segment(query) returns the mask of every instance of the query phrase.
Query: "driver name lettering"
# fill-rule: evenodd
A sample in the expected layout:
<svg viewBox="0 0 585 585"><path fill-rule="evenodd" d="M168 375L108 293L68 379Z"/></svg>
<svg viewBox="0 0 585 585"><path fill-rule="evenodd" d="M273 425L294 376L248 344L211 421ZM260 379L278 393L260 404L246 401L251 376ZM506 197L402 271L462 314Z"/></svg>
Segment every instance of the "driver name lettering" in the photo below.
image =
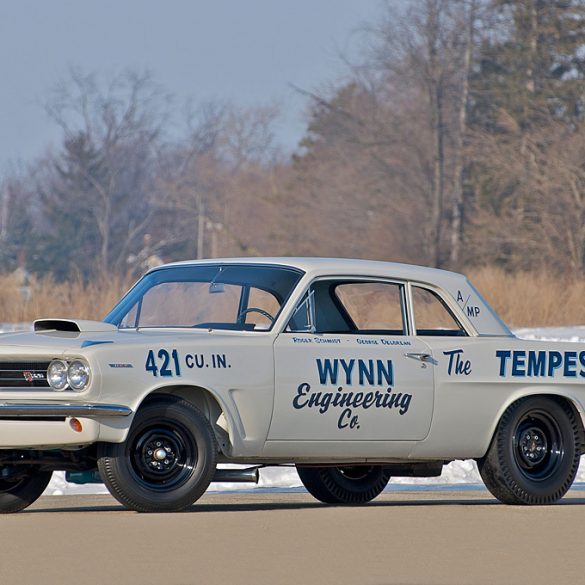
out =
<svg viewBox="0 0 585 585"><path fill-rule="evenodd" d="M359 415L355 413L356 409L367 410L372 408L379 409L397 410L400 415L406 414L411 406L412 394L397 392L394 387L394 370L392 360L335 359L317 359L316 363L320 389L316 390L307 382L300 383L292 403L293 407L298 410L307 409L314 409L317 414L324 415L332 409L341 409L337 423L338 429L360 429ZM368 391L349 391L345 388L355 385L381 388ZM337 387L326 391L321 388L331 386Z"/></svg>

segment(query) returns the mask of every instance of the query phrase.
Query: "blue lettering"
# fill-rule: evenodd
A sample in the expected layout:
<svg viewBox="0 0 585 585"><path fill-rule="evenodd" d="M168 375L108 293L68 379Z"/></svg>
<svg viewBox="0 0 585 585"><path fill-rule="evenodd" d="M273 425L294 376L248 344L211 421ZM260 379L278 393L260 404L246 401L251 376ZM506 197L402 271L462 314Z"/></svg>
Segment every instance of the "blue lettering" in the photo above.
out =
<svg viewBox="0 0 585 585"><path fill-rule="evenodd" d="M394 385L393 378L393 365L391 360L387 360L387 369L382 360L377 360L377 364L378 386L387 385L392 386Z"/></svg>
<svg viewBox="0 0 585 585"><path fill-rule="evenodd" d="M374 385L374 367L373 360L368 360L367 366L365 360L359 360L359 384L364 386L364 377L369 385Z"/></svg>
<svg viewBox="0 0 585 585"><path fill-rule="evenodd" d="M346 385L351 386L354 378L357 377L360 385L394 385L393 368L392 360L375 360L351 359L317 359L316 362L318 371L319 381L322 386L328 384L337 385L340 378L344 378ZM352 375L356 369L356 376Z"/></svg>
<svg viewBox="0 0 585 585"><path fill-rule="evenodd" d="M512 358L512 376L517 377L521 377L526 375L525 366L526 351L514 351Z"/></svg>
<svg viewBox="0 0 585 585"><path fill-rule="evenodd" d="M305 399L304 401L301 399L305 398L310 391L312 389L308 383L303 383L298 386L297 392L297 396L293 400L293 407L296 409L301 409L307 405L307 400Z"/></svg>
<svg viewBox="0 0 585 585"><path fill-rule="evenodd" d="M573 351L566 351L565 354L564 368L563 372L565 377L576 377L577 373L576 371L577 361L577 352Z"/></svg>
<svg viewBox="0 0 585 585"><path fill-rule="evenodd" d="M400 404L399 414L402 415L406 414L409 408L411 402L412 396L413 395L408 394L404 394L401 399Z"/></svg>
<svg viewBox="0 0 585 585"><path fill-rule="evenodd" d="M355 359L351 359L347 362L343 359L340 360L340 361L343 368L345 372L346 379L346 383L347 385L351 385L351 373L355 364ZM337 382L333 382L334 384Z"/></svg>
<svg viewBox="0 0 585 585"><path fill-rule="evenodd" d="M453 373L456 375L468 375L472 372L471 364L470 360L463 360L462 356L465 350L461 349L452 350L443 352L444 355L449 356L448 371L448 375L452 375Z"/></svg>
<svg viewBox="0 0 585 585"><path fill-rule="evenodd" d="M333 360L333 365L330 359L321 360L316 359L320 383L322 385L326 385L329 377L331 384L336 385L338 377L338 359Z"/></svg>
<svg viewBox="0 0 585 585"><path fill-rule="evenodd" d="M338 428L341 429L347 428L350 424L349 420L350 421L352 413L351 409L348 408L343 411L342 412L338 420ZM344 421L349 421L347 422Z"/></svg>
<svg viewBox="0 0 585 585"><path fill-rule="evenodd" d="M581 377L585 378L585 351L581 351L579 354L579 362L582 367L580 374Z"/></svg>
<svg viewBox="0 0 585 585"><path fill-rule="evenodd" d="M511 350L496 350L496 357L500 359L500 364L499 375L504 378L506 374L506 369L507 361L511 356Z"/></svg>
<svg viewBox="0 0 585 585"><path fill-rule="evenodd" d="M362 406L365 410L369 408L374 404L375 400L375 396L373 392L367 392L369 393L365 394Z"/></svg>
<svg viewBox="0 0 585 585"><path fill-rule="evenodd" d="M563 357L561 353L557 351L549 351L548 377L554 377L556 369L561 367L563 361Z"/></svg>
<svg viewBox="0 0 585 585"><path fill-rule="evenodd" d="M528 353L527 376L531 376L544 377L545 375L546 356L546 352L542 351L534 352L536 351L529 351Z"/></svg>

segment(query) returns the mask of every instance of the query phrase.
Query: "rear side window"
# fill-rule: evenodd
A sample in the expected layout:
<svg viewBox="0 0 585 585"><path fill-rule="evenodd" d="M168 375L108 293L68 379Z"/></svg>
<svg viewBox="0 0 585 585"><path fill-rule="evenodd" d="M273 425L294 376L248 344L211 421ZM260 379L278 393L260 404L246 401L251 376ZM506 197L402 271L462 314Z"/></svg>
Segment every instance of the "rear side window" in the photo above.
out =
<svg viewBox="0 0 585 585"><path fill-rule="evenodd" d="M414 317L417 335L424 336L467 336L466 332L462 326L440 297L435 293L427 289L414 286L412 288L412 296L414 311Z"/></svg>
<svg viewBox="0 0 585 585"><path fill-rule="evenodd" d="M350 283L341 283L335 286L334 295L355 326L355 332L364 334L399 335L405 335L405 328L403 318L403 301L402 286L394 283L354 282Z"/></svg>

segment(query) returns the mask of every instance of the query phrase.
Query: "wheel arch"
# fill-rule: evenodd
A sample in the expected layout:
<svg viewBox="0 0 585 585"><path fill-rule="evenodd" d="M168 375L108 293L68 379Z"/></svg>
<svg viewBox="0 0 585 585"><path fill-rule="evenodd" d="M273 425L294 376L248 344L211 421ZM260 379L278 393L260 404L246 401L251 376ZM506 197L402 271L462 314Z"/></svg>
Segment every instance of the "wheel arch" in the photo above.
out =
<svg viewBox="0 0 585 585"><path fill-rule="evenodd" d="M574 412L578 421L579 441L578 449L580 453L585 453L585 408L581 401L571 393L565 390L551 388L541 388L538 392L531 388L526 388L510 396L501 406L491 426L489 434L489 440L485 446L483 456L487 453L490 445L494 438L497 428L502 417L511 405L520 400L524 400L537 397L542 398L549 398L567 404Z"/></svg>
<svg viewBox="0 0 585 585"><path fill-rule="evenodd" d="M237 423L230 415L229 410L214 392L201 386L178 384L158 387L145 396L144 396L137 409L148 403L165 396L173 396L181 398L189 402L198 408L208 420L215 434L220 450L224 454L228 454L234 442L234 434Z"/></svg>

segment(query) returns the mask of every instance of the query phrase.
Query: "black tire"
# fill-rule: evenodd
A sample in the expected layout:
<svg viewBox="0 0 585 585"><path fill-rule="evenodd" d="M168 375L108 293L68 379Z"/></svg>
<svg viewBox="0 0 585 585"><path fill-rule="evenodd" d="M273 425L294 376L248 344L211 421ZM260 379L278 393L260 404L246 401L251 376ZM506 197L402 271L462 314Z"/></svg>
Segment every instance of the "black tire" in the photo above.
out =
<svg viewBox="0 0 585 585"><path fill-rule="evenodd" d="M331 504L363 504L372 500L380 494L386 487L391 475L381 466L355 466L333 467L309 467L297 466L297 471L302 482L308 492L321 502Z"/></svg>
<svg viewBox="0 0 585 585"><path fill-rule="evenodd" d="M571 486L576 475L580 459L579 444L580 429L577 415L571 406L564 401L545 397L533 397L516 401L506 410L499 423L486 456L478 462L479 471L488 490L500 501L507 504L540 505L552 504L562 498Z"/></svg>
<svg viewBox="0 0 585 585"><path fill-rule="evenodd" d="M214 433L206 417L193 404L178 398L167 397L149 402L141 407L136 414L126 441L121 444L101 444L98 451L98 468L105 485L113 496L126 507L139 512L158 512L181 511L192 505L207 489L215 472L218 448Z"/></svg>
<svg viewBox="0 0 585 585"><path fill-rule="evenodd" d="M36 501L42 494L51 480L52 475L52 471L40 471L33 468L25 471L19 470L16 465L14 468L14 478L10 478L10 473L6 479L0 479L0 513L12 513L20 511L26 508Z"/></svg>

